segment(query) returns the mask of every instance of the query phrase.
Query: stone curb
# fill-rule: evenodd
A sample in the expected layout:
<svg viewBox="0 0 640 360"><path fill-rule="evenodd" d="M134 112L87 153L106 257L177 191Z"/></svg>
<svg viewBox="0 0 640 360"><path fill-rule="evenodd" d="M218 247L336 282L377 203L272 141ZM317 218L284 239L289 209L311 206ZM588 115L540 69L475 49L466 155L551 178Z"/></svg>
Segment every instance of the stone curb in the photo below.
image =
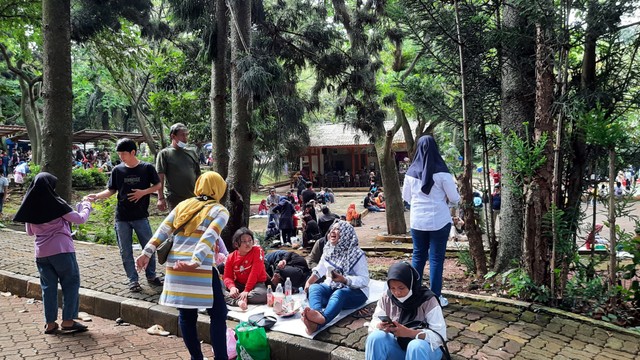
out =
<svg viewBox="0 0 640 360"><path fill-rule="evenodd" d="M178 324L178 309L153 303L104 293L88 289L80 288L80 310L107 319L114 320L119 317L130 324L146 328L154 324L162 325L168 332L181 336ZM282 333L268 332L268 338L271 350L271 359L276 360L294 359L317 360L357 360L364 359L364 353L350 348ZM41 290L38 278L16 274L0 269L0 291L5 291L21 297L35 298L41 300ZM197 326L199 338L205 342L210 343L209 326L209 317L199 313ZM227 320L227 327L234 329L238 322ZM58 296L61 297L61 290L58 288Z"/></svg>
<svg viewBox="0 0 640 360"><path fill-rule="evenodd" d="M459 299L464 299L476 301L483 301L489 303L494 303L519 308L537 313L541 312L550 315L557 316L577 321L583 323L628 335L640 337L640 332L635 331L628 329L600 320L593 319L586 316L558 309L522 301L504 298L473 294L464 293L453 291L442 290L442 294L451 297Z"/></svg>

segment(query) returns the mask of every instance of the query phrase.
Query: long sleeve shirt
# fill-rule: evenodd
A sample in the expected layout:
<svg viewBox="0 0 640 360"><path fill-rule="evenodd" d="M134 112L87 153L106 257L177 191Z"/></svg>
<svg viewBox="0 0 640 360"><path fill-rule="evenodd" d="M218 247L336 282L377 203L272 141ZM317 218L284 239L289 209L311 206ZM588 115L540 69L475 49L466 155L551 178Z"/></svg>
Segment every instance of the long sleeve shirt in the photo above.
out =
<svg viewBox="0 0 640 360"><path fill-rule="evenodd" d="M425 194L421 189L422 184L421 180L410 176L405 176L402 193L403 200L411 204L410 215L410 228L423 231L432 231L439 230L452 221L449 209L449 205L455 205L461 200L451 173L434 173L433 178L434 182L429 195Z"/></svg>
<svg viewBox="0 0 640 360"><path fill-rule="evenodd" d="M360 289L368 298L369 294L369 273L367 260L364 254L353 267L351 271L343 275L347 280L347 285L352 289ZM330 273L330 269L332 269L326 261L324 255L317 266L312 269L313 274L320 278L326 276L324 283L330 286L332 279Z"/></svg>
<svg viewBox="0 0 640 360"><path fill-rule="evenodd" d="M43 224L38 224L26 223L26 231L28 235L36 235L35 244L35 258L41 258L51 256L63 253L69 253L76 252L71 235L70 223L79 224L85 223L88 219L91 210L91 206L90 202L84 201L76 205L77 211L72 211L58 218Z"/></svg>
<svg viewBox="0 0 640 360"><path fill-rule="evenodd" d="M224 272L224 284L229 289L236 286L236 282L244 284L245 288L244 291L249 292L254 289L255 285L259 282L266 282L267 275L264 263L264 254L262 249L258 246L253 246L251 250L246 255L242 256L237 250L231 253L227 259Z"/></svg>
<svg viewBox="0 0 640 360"><path fill-rule="evenodd" d="M446 341L447 337L446 332L446 323L440 306L436 297L433 297L418 307L415 320L426 321L428 328L423 330L426 335L426 339L421 341L429 341L432 348L436 348L443 344L440 337L431 333L436 332ZM394 321L398 321L402 311L399 307L395 306L389 297L389 295L385 293L378 301L377 305L368 328L369 333L377 329L380 322L379 316L386 315Z"/></svg>

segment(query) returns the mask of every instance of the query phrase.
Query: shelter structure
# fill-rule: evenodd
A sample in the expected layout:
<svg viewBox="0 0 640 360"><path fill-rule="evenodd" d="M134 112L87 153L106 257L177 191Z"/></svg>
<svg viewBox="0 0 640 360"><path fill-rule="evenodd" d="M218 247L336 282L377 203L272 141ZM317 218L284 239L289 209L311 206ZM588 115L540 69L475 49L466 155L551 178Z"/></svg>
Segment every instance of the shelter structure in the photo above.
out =
<svg viewBox="0 0 640 360"><path fill-rule="evenodd" d="M344 124L312 124L310 128L310 143L305 152L300 158L300 167L302 175L323 186L336 187L369 186L369 172L374 171L377 175L379 167L375 149L373 144L368 137L360 131ZM403 131L399 130L394 136L392 148L398 167L407 155L408 151ZM385 121L385 129L392 129L394 121ZM418 122L410 122L410 127L413 134Z"/></svg>

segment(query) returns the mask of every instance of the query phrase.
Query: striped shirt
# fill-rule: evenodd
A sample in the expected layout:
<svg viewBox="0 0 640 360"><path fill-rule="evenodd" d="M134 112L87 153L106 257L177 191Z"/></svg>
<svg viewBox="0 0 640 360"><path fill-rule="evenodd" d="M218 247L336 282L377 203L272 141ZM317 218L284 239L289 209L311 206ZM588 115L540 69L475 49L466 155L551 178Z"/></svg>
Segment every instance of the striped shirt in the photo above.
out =
<svg viewBox="0 0 640 360"><path fill-rule="evenodd" d="M168 256L166 264L166 273L164 285L159 301L161 305L183 308L211 308L213 304L212 279L212 266L214 262L214 246L220 239L220 233L228 221L229 213L222 205L217 204L212 206L203 222L189 236L185 236L183 230L174 236L174 243ZM174 232L173 222L175 215L175 209L165 219L144 249L142 253L149 257L155 252L157 247ZM173 270L173 266L177 260L188 262L193 261L200 265L194 270L179 271Z"/></svg>

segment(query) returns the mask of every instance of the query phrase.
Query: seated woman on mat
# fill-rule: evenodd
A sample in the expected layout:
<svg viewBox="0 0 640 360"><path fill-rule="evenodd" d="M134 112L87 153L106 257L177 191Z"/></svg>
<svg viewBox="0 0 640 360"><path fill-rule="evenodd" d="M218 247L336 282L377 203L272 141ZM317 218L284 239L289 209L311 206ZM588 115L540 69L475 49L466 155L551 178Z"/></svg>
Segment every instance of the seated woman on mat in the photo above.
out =
<svg viewBox="0 0 640 360"><path fill-rule="evenodd" d="M331 321L344 309L355 309L365 304L369 294L369 274L366 256L358 245L358 239L353 227L345 221L340 221L333 225L327 236L327 241L322 256L318 265L312 269L312 274L305 284L305 290L308 294L309 306L302 311L302 320L306 328L306 333L311 334ZM326 280L322 283L316 285L316 281L326 275Z"/></svg>
<svg viewBox="0 0 640 360"><path fill-rule="evenodd" d="M266 304L267 298L267 291L265 282L267 279L267 275L264 262L264 250L259 246L255 245L254 235L252 231L244 226L236 231L232 238L232 245L237 249L228 256L224 272L224 283L229 292L225 292L225 301L228 305L240 307L242 310L246 310L248 304Z"/></svg>
<svg viewBox="0 0 640 360"><path fill-rule="evenodd" d="M381 359L391 359L424 360L441 359L443 354L440 348L446 338L446 326L441 307L435 294L425 286L421 286L418 273L408 262L399 262L390 267L387 280L388 290L378 302L370 325L365 347L365 356L366 360ZM414 321L423 322L427 325L425 329L415 329L405 326ZM386 316L391 321L381 321Z"/></svg>

